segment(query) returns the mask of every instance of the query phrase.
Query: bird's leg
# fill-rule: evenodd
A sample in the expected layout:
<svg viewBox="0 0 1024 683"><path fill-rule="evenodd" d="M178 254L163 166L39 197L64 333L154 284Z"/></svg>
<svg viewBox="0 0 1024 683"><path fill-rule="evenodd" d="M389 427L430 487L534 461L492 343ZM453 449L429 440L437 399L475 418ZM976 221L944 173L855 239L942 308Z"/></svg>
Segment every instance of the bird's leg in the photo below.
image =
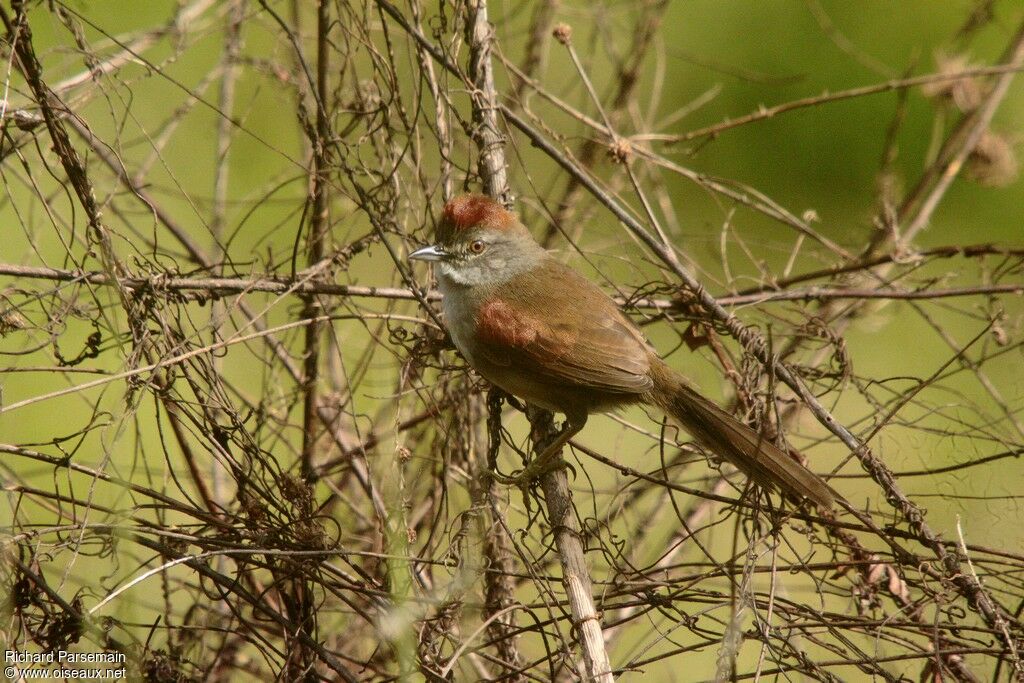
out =
<svg viewBox="0 0 1024 683"><path fill-rule="evenodd" d="M586 414L579 416L571 416L567 414L566 419L557 435L527 466L515 475L509 476L496 475L497 480L507 485L515 485L521 488L527 487L532 481L549 472L568 465L559 458L561 451L571 438L584 428L587 420Z"/></svg>

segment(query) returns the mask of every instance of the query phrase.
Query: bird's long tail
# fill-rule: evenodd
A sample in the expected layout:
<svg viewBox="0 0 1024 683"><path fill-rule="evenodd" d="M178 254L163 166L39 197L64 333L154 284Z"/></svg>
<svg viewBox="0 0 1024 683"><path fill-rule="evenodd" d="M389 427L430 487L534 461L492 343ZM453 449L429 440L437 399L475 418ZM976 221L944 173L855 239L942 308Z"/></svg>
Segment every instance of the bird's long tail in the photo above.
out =
<svg viewBox="0 0 1024 683"><path fill-rule="evenodd" d="M760 486L768 488L779 488L785 493L809 499L822 508L832 508L836 495L825 482L761 435L692 389L683 377L659 360L651 368L655 386L648 397L649 402L659 407L669 416L675 420L703 446L729 462Z"/></svg>

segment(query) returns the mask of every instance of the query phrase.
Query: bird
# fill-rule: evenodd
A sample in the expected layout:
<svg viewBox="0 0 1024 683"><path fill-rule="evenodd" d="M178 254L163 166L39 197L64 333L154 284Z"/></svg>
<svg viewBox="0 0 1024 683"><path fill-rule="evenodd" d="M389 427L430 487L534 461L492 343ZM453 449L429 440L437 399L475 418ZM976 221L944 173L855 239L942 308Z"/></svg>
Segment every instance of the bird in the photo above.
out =
<svg viewBox="0 0 1024 683"><path fill-rule="evenodd" d="M407 258L432 262L442 299L442 313L452 341L469 365L493 385L531 404L566 416L561 431L521 475L527 479L549 468L566 443L584 427L591 414L613 411L636 403L656 407L676 422L707 450L729 462L758 485L829 509L838 497L827 483L762 435L698 392L689 381L661 358L637 326L599 286L547 253L515 214L487 195L463 194L446 202L436 227L434 243L412 251Z"/></svg>

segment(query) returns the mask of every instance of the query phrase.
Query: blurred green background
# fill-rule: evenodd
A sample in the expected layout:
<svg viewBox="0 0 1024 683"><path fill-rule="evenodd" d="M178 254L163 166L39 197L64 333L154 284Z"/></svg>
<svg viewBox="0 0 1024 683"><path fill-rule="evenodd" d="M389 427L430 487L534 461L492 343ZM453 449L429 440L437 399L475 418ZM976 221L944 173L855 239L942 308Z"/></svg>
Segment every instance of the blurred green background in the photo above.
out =
<svg viewBox="0 0 1024 683"><path fill-rule="evenodd" d="M237 85L223 227L213 225L213 188L218 162L217 70L224 49L223 8L213 2L180 39L161 37L115 73L60 94L157 202L213 255L224 246L227 273L289 273L307 191L308 154L296 114L292 44L256 2L247 6L243 60ZM993 2L993 19L961 40L956 37L980 2L784 1L768 3L698 0L669 4L640 72L640 84L617 125L621 135L680 134L799 98L936 71L940 55L962 55L973 65L995 64L1024 17L1016 1ZM986 333L967 355L983 359L985 382L965 368L928 388L899 415L907 424L884 429L871 445L895 472L940 467L1020 446L1024 401L1024 364L1020 350L1023 307L1019 296L873 305L843 336L854 377L822 400L859 433L869 432L878 410L863 395L905 390L951 361L955 349L982 333L997 309L1010 345L1001 353L994 335ZM751 186L797 216L815 215L814 229L855 254L868 244L879 209L880 171L888 133L898 117L889 185L897 197L917 182L958 113L915 88L820 104L729 130L710 140L650 146L689 170ZM0 441L51 451L75 444L77 462L143 478L157 489L169 479L151 399L117 382L0 414ZM671 173L659 178L678 225L670 237L716 295L761 283L764 272L801 272L837 263L836 257L809 241L793 256L796 232ZM55 302L45 283L1 277L6 301L23 304L30 330L0 337L3 403L7 405L94 378L23 370L55 363L51 338L72 358L98 323L105 331L102 355L81 367L117 373L133 363L124 317L107 289L55 322L26 301ZM85 254L86 226L76 202L44 169L61 175L44 132L4 160L0 262L35 266L100 268L96 255ZM1014 457L958 473L905 479L906 492L927 509L932 526L953 538L959 516L967 542L1019 551L1024 542L1019 505L1020 464ZM1021 249L1024 182L1009 176L998 188L958 178L910 250L988 242ZM149 213L77 139L114 238L114 249L129 266L146 272L157 264L185 275L194 268ZM628 57L640 3L556 2L552 20L572 25L574 42L599 95L615 92L617 66ZM341 320L333 324L345 367L359 365L370 347L375 350L350 400L354 424L378 432L389 413L403 353L370 325ZM594 209L582 225L567 225L591 264L556 236L552 247L596 278L595 268L628 292L663 276L608 212ZM224 375L241 393L262 401L290 426L269 432L265 444L285 470L295 470L301 408L281 371L265 369L259 345L231 347L220 361ZM88 44L102 55L166 22L177 3L106 0L68 5ZM509 161L522 216L540 236L567 177L516 132L510 132ZM400 214L386 240L400 254L427 239L442 196L423 196L416 175L399 162ZM57 16L40 4L29 12L36 45L48 84L83 72L82 56ZM355 47L340 81L333 130L345 131L373 81L375 53ZM546 90L600 119L564 49L551 41L537 76ZM521 62L534 3L492 3L500 57ZM341 246L373 230L339 171L331 198L331 244ZM1000 257L980 261L937 260L913 273L910 283L947 287L981 283ZM337 275L339 283L388 286L403 284L386 248L374 242ZM618 421L596 417L581 438L587 445L613 447L625 465L653 468ZM670 361L715 398L728 398L718 365L706 350L674 352ZM534 93L525 104L573 150L593 133ZM838 465L847 454L808 419L793 430L819 472ZM8 460L3 469L8 483L44 488L88 485L88 478L55 479L50 466ZM809 305L771 304L735 309L741 319L774 330L812 313ZM1016 147L1024 114L1024 80L1014 82L991 127ZM299 300L252 294L247 299L275 325L300 316ZM414 112L420 82L411 55L396 80L388 117L399 102ZM702 680L712 676L713 653L705 653L691 678L668 661L644 669L662 680ZM885 507L876 486L852 477L835 484L852 502ZM53 513L10 494L4 514L53 524ZM596 464L588 471L600 491L593 510L614 502L615 474ZM647 328L656 347L664 353L678 346L684 326L659 324ZM420 136L421 175L436 179L440 159L430 135ZM351 310L419 315L416 305L360 301ZM69 564L72 583L90 587L99 560ZM125 493L100 487L115 521L132 505ZM377 164L374 135L359 124L361 163ZM429 8L425 25L444 36L451 7ZM442 76L455 108L468 117L466 87ZM206 339L208 309L186 306L197 340ZM26 107L25 82L9 77L8 108ZM464 169L476 159L471 145L460 137L453 158ZM602 152L593 172L607 181L622 173ZM370 465L386 481L392 452L383 447ZM281 338L296 355L301 350L302 331L292 329ZM499 91L508 92L516 80L497 64ZM657 424L633 410L624 416L656 431ZM301 7L305 41L313 23L312 10ZM135 605L122 601L117 616L131 620ZM397 407L401 416L416 411L411 398ZM509 420L518 438L525 432L520 417ZM165 251L148 250L143 238L154 239ZM656 526L651 536L669 535L671 526ZM636 209L635 197L623 186L622 197ZM289 4L267 3L289 17ZM729 549L725 533L711 547Z"/></svg>

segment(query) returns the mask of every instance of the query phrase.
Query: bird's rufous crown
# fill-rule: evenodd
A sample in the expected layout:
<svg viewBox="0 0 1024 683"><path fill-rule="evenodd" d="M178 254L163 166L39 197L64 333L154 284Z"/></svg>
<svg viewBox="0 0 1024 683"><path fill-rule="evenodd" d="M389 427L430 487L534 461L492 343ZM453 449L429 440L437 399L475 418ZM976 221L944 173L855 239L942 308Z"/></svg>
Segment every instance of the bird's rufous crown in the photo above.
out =
<svg viewBox="0 0 1024 683"><path fill-rule="evenodd" d="M450 242L460 231L476 227L504 230L514 227L518 222L514 214L507 210L496 201L486 196L478 194L465 194L453 198L447 202L442 211L442 219L438 227L437 236L440 243Z"/></svg>

